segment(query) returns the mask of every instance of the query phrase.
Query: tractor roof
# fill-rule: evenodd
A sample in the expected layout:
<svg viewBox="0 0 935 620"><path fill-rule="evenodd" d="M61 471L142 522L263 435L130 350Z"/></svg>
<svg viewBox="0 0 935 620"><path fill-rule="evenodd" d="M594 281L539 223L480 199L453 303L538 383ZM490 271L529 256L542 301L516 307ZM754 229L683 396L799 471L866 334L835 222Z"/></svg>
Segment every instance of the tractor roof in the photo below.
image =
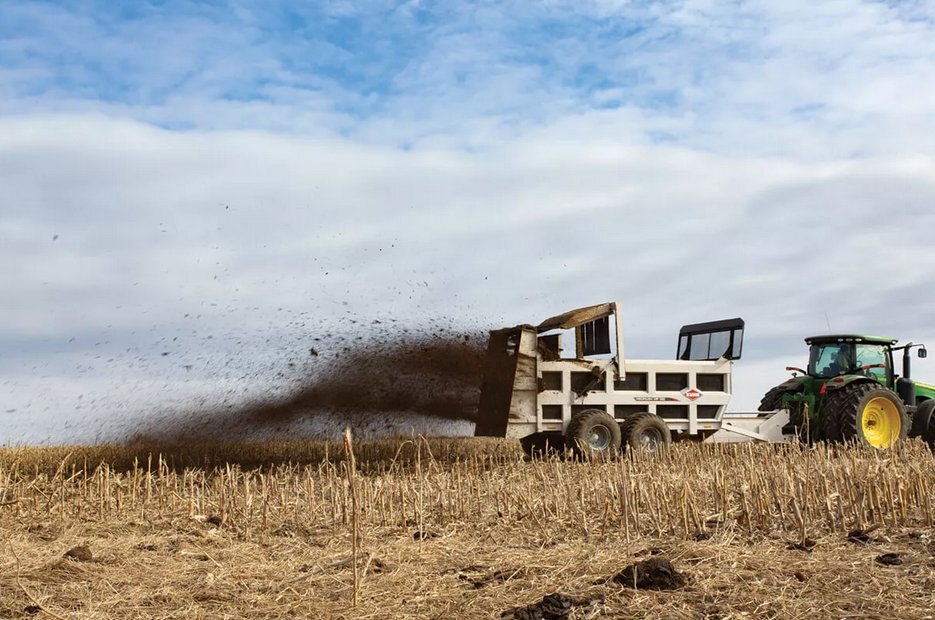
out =
<svg viewBox="0 0 935 620"><path fill-rule="evenodd" d="M866 335L854 334L835 334L833 335L823 335L807 337L805 341L808 345L815 344L822 344L832 342L860 342L874 344L893 345L899 340L890 338Z"/></svg>

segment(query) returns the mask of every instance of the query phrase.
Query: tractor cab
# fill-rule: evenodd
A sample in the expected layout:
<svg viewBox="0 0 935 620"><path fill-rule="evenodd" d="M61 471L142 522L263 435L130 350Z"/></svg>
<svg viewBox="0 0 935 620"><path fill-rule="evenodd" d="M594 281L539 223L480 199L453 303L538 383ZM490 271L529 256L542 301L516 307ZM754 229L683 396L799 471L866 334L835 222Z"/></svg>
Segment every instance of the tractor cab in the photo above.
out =
<svg viewBox="0 0 935 620"><path fill-rule="evenodd" d="M851 375L861 375L875 380L884 386L892 388L894 383L892 347L897 341L893 339L853 335L831 335L806 338L806 342L810 347L807 375L820 379L831 379Z"/></svg>

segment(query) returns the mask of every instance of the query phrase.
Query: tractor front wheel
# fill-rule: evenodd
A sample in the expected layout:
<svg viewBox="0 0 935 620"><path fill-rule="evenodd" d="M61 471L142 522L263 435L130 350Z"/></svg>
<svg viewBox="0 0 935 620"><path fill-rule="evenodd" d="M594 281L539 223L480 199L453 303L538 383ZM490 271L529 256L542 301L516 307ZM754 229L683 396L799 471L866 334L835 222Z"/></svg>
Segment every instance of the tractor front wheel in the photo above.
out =
<svg viewBox="0 0 935 620"><path fill-rule="evenodd" d="M875 383L859 383L847 385L830 394L826 403L824 416L834 416L830 423L835 423L841 440L871 446L878 449L889 449L898 441L907 437L909 426L909 420L905 407L896 393Z"/></svg>
<svg viewBox="0 0 935 620"><path fill-rule="evenodd" d="M566 439L578 455L595 453L612 454L619 450L621 443L621 431L619 423L605 411L594 409L588 409L574 416L569 423L566 432Z"/></svg>

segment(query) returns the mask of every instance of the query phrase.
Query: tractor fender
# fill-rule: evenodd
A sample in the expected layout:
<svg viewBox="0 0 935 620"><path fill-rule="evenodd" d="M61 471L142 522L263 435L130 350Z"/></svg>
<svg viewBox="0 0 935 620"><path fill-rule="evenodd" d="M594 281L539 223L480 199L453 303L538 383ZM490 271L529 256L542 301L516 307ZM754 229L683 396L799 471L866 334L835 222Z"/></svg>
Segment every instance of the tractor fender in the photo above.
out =
<svg viewBox="0 0 935 620"><path fill-rule="evenodd" d="M871 378L861 375L847 375L843 376L835 377L824 382L820 390L820 393L825 393L838 390L847 386L860 383L871 383L879 385L879 382Z"/></svg>
<svg viewBox="0 0 935 620"><path fill-rule="evenodd" d="M805 390L806 384L809 380L809 376L797 376L790 378L776 387L781 388L785 392L799 392Z"/></svg>

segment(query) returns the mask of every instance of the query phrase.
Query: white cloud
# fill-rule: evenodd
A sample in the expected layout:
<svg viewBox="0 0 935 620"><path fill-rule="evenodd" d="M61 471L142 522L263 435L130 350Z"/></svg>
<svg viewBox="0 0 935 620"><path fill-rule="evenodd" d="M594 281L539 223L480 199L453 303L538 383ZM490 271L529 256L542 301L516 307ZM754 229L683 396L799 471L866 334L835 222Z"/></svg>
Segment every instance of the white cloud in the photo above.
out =
<svg viewBox="0 0 935 620"><path fill-rule="evenodd" d="M212 129L265 129L309 135L343 134L394 145L441 143L484 149L509 136L595 114L594 106L603 106L604 136L644 144L662 140L707 151L814 159L932 152L935 148L930 111L935 103L935 26L925 6L841 0L832 3L682 2L647 7L639 3L490 3L400 8L379 1L319 15L313 7L297 8L296 18L244 6L190 9L172 4L130 18L79 8L22 3L10 15L11 35L1 39L3 109L16 114L36 110L117 114L167 126Z"/></svg>
<svg viewBox="0 0 935 620"><path fill-rule="evenodd" d="M437 148L402 151L340 139L291 138L258 132L178 133L124 121L82 117L19 118L0 121L0 185L12 189L4 214L0 260L5 264L0 287L9 294L0 311L0 341L19 344L3 360L7 381L17 386L15 409L65 416L74 404L48 388L86 382L102 401L164 377L164 402L179 402L205 391L212 381L250 373L252 392L279 383L275 370L308 349L311 336L339 327L343 319L395 318L411 326L437 319L473 329L533 321L570 307L614 298L625 301L629 355L666 358L683 323L740 315L748 319L747 357L754 363L781 355L800 362L803 336L832 329L877 332L917 341L933 335L925 317L935 306L929 235L935 221L935 160L844 161L820 165L709 155L673 148L624 146L585 137L570 142L566 128L541 129L484 152ZM754 395L782 376L781 367L750 378L736 407L755 407ZM134 389L122 402L145 408L136 396L153 392ZM180 366L197 366L175 379Z"/></svg>
<svg viewBox="0 0 935 620"><path fill-rule="evenodd" d="M925 318L935 307L930 234L935 200L935 15L930 6L838 0L830 3L688 2L649 5L628 2L333 5L325 15L303 6L294 18L250 6L138 8L137 16L90 9L94 6L21 3L5 13L0 39L0 184L4 198L0 228L0 350L13 429L25 411L51 416L69 413L82 388L134 410L162 391L167 402L216 392L209 386L250 374L249 390L264 390L284 359L301 354L311 336L381 315L412 325L438 316L473 328L534 321L569 307L616 298L625 301L630 355L667 358L682 323L739 315L748 319L748 358L737 406L748 409L776 377L773 360L801 361L803 336L833 328L935 341Z"/></svg>

